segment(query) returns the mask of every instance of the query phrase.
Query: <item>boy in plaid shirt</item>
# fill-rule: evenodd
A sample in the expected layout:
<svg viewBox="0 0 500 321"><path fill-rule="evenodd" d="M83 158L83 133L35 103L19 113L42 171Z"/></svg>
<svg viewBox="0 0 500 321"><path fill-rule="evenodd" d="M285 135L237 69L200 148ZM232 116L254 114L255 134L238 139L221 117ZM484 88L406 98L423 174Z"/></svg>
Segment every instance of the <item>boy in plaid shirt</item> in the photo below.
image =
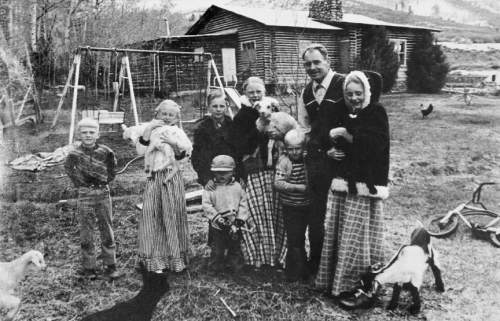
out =
<svg viewBox="0 0 500 321"><path fill-rule="evenodd" d="M90 278L96 278L96 260L93 236L94 232L95 220L97 220L101 238L101 258L106 266L104 272L111 279L115 279L121 276L116 267L115 241L112 226L112 206L109 187L108 183L115 179L115 169L117 162L113 151L108 147L96 142L99 137L99 123L93 119L84 118L77 125L77 132L81 143L69 152L64 167L67 174L78 191L77 212L80 228L80 235L82 254L82 269L77 273Z"/></svg>

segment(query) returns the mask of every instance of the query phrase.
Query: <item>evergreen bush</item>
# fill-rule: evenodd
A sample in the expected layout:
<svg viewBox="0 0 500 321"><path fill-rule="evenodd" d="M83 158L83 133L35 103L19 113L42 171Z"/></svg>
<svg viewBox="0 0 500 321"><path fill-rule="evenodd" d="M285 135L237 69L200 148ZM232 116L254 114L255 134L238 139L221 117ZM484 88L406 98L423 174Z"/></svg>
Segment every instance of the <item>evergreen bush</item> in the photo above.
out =
<svg viewBox="0 0 500 321"><path fill-rule="evenodd" d="M440 91L445 84L447 75L450 68L446 60L446 56L439 45L435 44L434 36L430 32L426 32L423 37L416 42L414 49L410 55L407 66L407 85L409 90L422 93L436 93Z"/></svg>
<svg viewBox="0 0 500 321"><path fill-rule="evenodd" d="M367 29L364 33L362 39L362 50L357 65L360 69L376 71L382 75L383 81L383 86L382 91L387 92L391 90L395 83L397 78L397 74L399 67L399 59L397 54L394 50L394 44L390 43L387 34L386 29L382 26L374 26Z"/></svg>

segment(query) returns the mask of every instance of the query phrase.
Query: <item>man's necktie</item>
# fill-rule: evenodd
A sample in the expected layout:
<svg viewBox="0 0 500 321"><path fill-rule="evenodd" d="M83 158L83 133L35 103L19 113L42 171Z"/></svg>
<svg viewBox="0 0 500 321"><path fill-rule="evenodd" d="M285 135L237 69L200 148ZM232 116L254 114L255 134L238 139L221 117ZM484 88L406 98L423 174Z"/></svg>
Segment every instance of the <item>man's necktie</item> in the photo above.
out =
<svg viewBox="0 0 500 321"><path fill-rule="evenodd" d="M320 104L322 101L326 92L325 88L320 84L318 84L315 88L314 94L315 92L315 97L316 101Z"/></svg>

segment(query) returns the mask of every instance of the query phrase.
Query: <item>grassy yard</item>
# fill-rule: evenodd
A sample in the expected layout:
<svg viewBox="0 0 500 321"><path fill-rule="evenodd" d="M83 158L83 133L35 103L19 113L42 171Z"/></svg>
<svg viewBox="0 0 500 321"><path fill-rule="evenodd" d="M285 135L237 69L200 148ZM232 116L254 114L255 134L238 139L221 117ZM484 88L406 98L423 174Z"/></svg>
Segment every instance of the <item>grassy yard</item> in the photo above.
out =
<svg viewBox="0 0 500 321"><path fill-rule="evenodd" d="M1 150L2 160L0 167L0 261L11 260L32 247L47 251L48 270L36 275L30 275L21 287L22 307L17 320L78 320L80 316L96 310L101 310L133 296L142 283L133 269L138 215L135 204L140 202L144 179L140 163L133 166L113 183L114 223L118 245L119 265L126 273L126 277L114 282L79 280L74 273L79 263L78 228L73 216L73 206L57 206L58 199L71 199L75 196L61 166L37 173L14 172L5 166L4 162L27 152L51 151L67 142L67 114L53 132L48 130L48 121L37 129L36 134L30 129L20 130L13 136L14 140ZM207 222L199 213L189 214L193 256L188 273L170 276L171 290L158 304L153 320L228 320L232 318L219 299L223 297L238 315L237 320L370 320L374 321L387 320L491 321L499 319L500 249L485 241L475 239L462 227L450 238L433 240L441 260L446 291L441 294L434 291L432 276L429 272L421 292L423 303L422 312L416 316L409 316L404 309L409 297L404 293L400 309L392 312L384 310L391 293L390 287L373 309L346 313L309 285L284 283L282 274L274 271L236 275L213 276L207 269ZM443 213L469 198L476 182L500 179L500 100L478 96L470 107L454 96L397 94L385 96L381 99L388 111L391 129L391 196L385 204L388 257L402 244L408 242L410 231L418 225L417 220L425 221L434 214ZM135 155L133 149L126 145L117 134L106 134L101 139L117 151L120 167ZM487 189L485 196L491 208L500 210L500 186ZM195 175L189 164L183 166L187 189L196 188ZM435 111L424 121L419 113L420 103L435 105Z"/></svg>

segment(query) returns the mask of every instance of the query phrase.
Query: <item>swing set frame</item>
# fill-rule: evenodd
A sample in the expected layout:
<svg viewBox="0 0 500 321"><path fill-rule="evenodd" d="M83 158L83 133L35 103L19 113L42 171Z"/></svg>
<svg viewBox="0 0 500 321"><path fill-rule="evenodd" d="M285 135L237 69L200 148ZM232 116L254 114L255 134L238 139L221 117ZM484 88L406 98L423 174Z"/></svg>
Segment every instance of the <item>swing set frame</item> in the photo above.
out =
<svg viewBox="0 0 500 321"><path fill-rule="evenodd" d="M217 68L212 54L207 52L192 52L151 50L139 49L117 48L91 47L89 46L79 46L75 53L72 65L69 71L66 83L62 92L52 124L50 128L54 128L57 123L65 98L70 88L74 89L73 90L69 137L69 144L73 143L76 120L78 92L78 90L85 90L85 86L79 84L82 51L93 52L113 52L117 55L122 54L119 75L118 84L113 83L114 98L113 107L113 112L105 113L112 117L116 116L117 112L120 89L125 79L127 81L131 102L131 107L134 117L135 124L139 126L139 119L138 115L128 54L133 53L152 54L155 60L159 61L158 55L175 55L204 56L208 57L207 72L208 78L207 91L207 95L212 87L210 83L211 73L213 69L218 86L225 97L226 91ZM101 122L99 111L97 114L97 120ZM104 120L102 123L111 123ZM123 123L123 112L121 121Z"/></svg>

